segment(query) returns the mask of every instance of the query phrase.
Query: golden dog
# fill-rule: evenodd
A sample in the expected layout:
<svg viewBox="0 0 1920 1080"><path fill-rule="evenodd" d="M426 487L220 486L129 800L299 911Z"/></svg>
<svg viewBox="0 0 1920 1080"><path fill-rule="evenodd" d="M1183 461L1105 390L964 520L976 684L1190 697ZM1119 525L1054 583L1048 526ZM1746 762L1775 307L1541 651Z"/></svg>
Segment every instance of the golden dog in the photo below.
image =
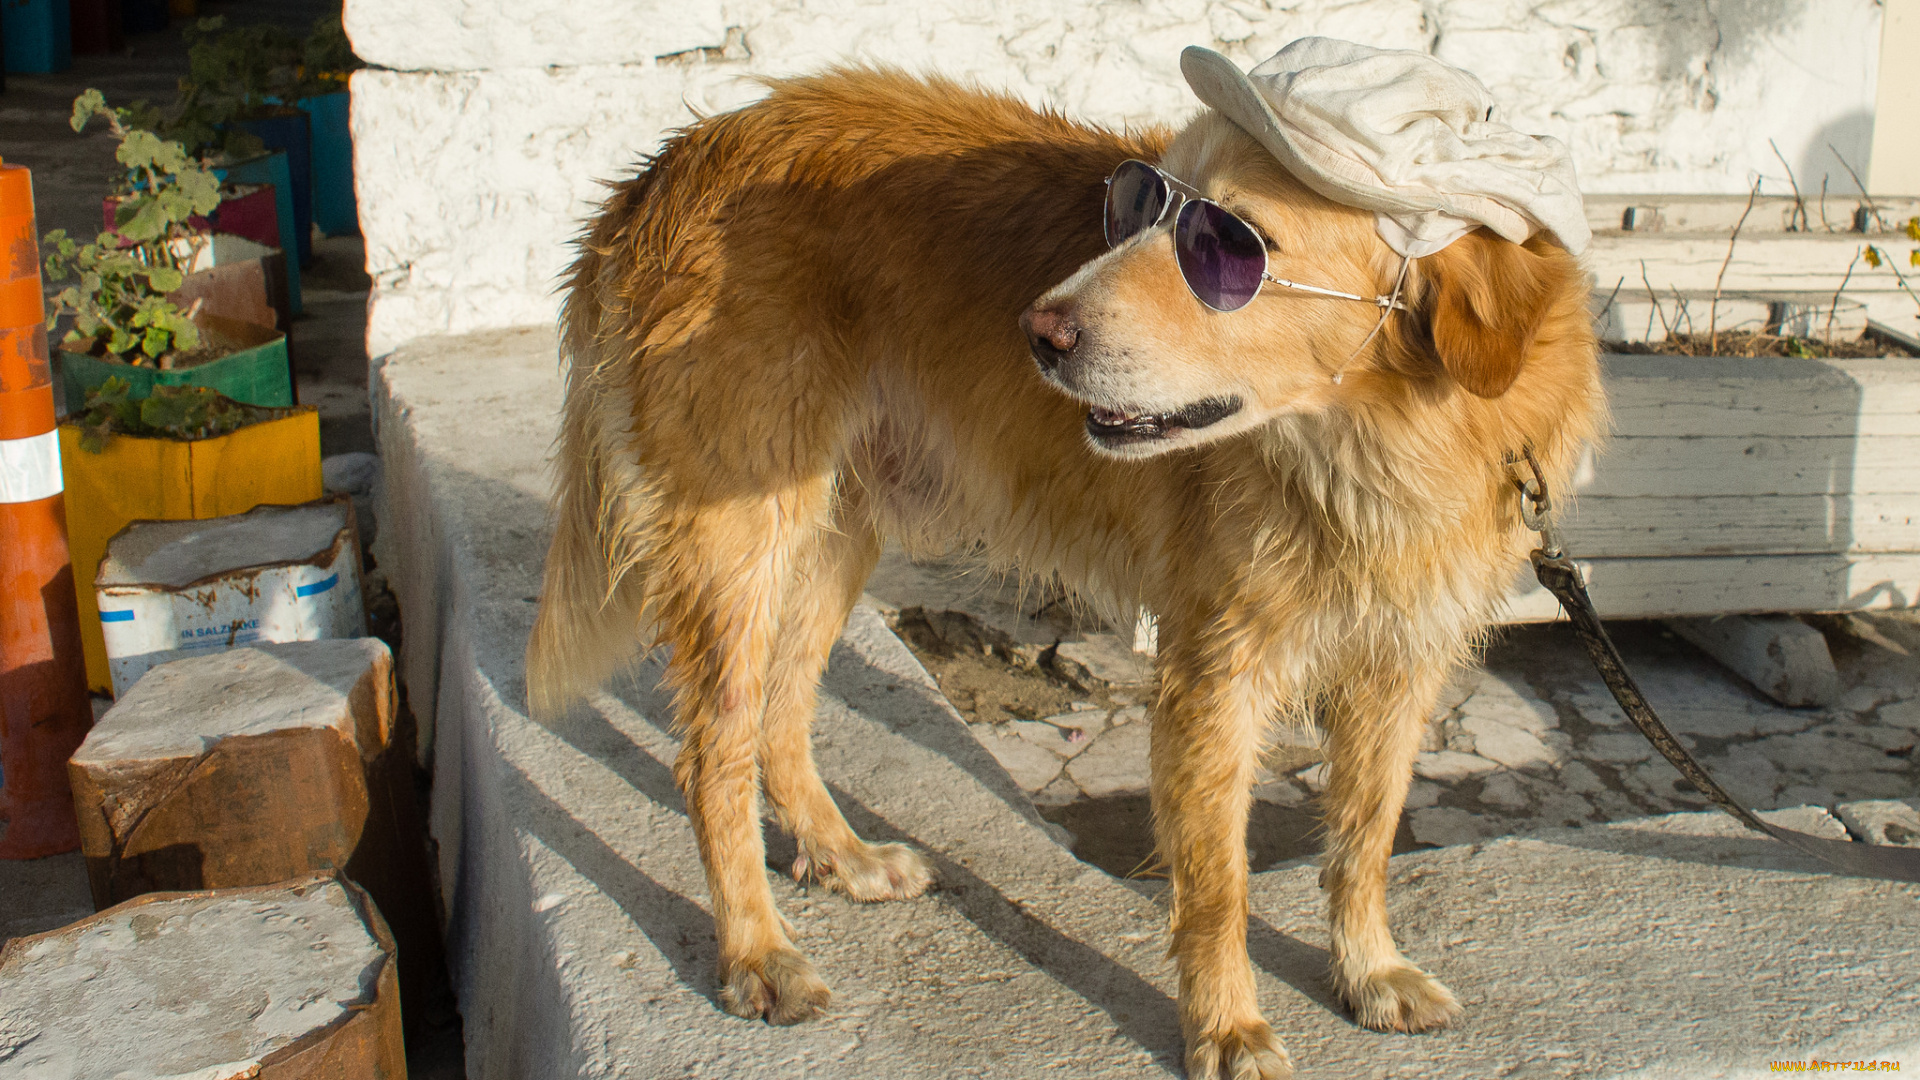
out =
<svg viewBox="0 0 1920 1080"><path fill-rule="evenodd" d="M1374 334L1381 308L1273 287L1230 314L1203 307L1184 285L1164 223L1109 250L1102 237L1103 181L1124 158L1145 159L1233 211L1264 234L1274 274L1370 297L1392 289L1401 261L1376 235L1372 215L1316 196L1224 117L1208 111L1179 132L1108 132L950 83L857 69L775 83L764 101L686 128L605 201L570 272L563 322L568 375L554 534L528 663L531 706L550 715L653 645L666 645L683 747L675 768L710 882L725 1009L790 1024L822 1010L830 992L786 934L765 873L759 793L799 844L797 867L861 902L913 897L930 885L926 861L908 846L862 842L817 777L809 746L817 679L887 535L918 553L980 543L996 563L1059 579L1119 619L1143 605L1159 615L1159 694L1152 714L1151 790L1158 847L1172 874L1171 933L1190 1076L1288 1076L1287 1052L1261 1016L1246 950L1249 788L1269 725L1313 714L1327 732L1326 860L1333 984L1363 1026L1409 1032L1444 1024L1459 1008L1449 990L1398 952L1383 907L1388 860L1421 731L1442 684L1494 618L1528 548L1505 461L1528 448L1560 488L1603 413L1584 274L1566 251L1541 237L1519 246L1479 229L1410 268L1398 311Z"/></svg>

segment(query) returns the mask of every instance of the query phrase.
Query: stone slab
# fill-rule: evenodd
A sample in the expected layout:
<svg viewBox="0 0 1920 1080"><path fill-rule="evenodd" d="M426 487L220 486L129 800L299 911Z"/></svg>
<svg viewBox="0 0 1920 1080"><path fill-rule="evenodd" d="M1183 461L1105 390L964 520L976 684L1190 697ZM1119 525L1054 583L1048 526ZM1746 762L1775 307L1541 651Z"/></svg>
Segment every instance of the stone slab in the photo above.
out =
<svg viewBox="0 0 1920 1080"><path fill-rule="evenodd" d="M0 1079L29 1080L404 1080L406 1073L393 942L365 894L339 878L318 877L252 889L156 894L140 898L58 930L12 941L0 953Z"/></svg>
<svg viewBox="0 0 1920 1080"><path fill-rule="evenodd" d="M715 1006L709 897L671 771L670 710L648 667L546 727L525 717L522 658L544 549L544 458L559 397L545 330L417 343L385 360L373 391L387 476L381 562L393 575L409 628L402 659L415 709L436 716L434 815L471 1076L830 1075L840 1077L1178 1076L1178 1039L1159 885L1121 882L1077 861L1044 829L1012 779L975 740L876 613L858 610L831 659L815 741L820 768L854 824L868 836L919 843L932 854L941 885L914 903L860 906L774 878L776 899L837 996L822 1022L781 1030L728 1017ZM1389 900L1402 947L1453 985L1469 1011L1456 1029L1412 1038L1357 1030L1329 996L1317 868L1296 863L1254 876L1250 946L1260 1006L1289 1040L1301 1077L1759 1077L1774 1059L1920 1058L1920 974L1909 944L1920 932L1920 887L1837 878L1718 814L1691 814L1459 845L1395 857ZM772 863L792 852L770 829Z"/></svg>
<svg viewBox="0 0 1920 1080"><path fill-rule="evenodd" d="M368 774L388 744L393 725L394 693L390 652L375 638L253 645L164 664L150 671L100 719L68 764L95 903L102 907L153 890L254 886L348 865L359 848L379 789Z"/></svg>

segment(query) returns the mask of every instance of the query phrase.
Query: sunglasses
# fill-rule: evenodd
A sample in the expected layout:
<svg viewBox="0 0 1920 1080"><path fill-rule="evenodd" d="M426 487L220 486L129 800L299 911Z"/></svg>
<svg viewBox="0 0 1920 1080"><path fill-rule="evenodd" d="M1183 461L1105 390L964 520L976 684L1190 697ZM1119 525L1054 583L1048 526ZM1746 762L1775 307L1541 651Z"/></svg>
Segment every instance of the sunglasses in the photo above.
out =
<svg viewBox="0 0 1920 1080"><path fill-rule="evenodd" d="M1251 302L1266 282L1319 295L1366 302L1384 309L1410 310L1394 296L1369 297L1289 281L1269 274L1266 243L1251 225L1193 188L1143 161L1128 158L1108 177L1104 213L1105 237L1111 249L1160 224L1167 217L1178 188L1181 203L1174 220L1173 237L1176 259L1183 279L1194 296L1211 309L1223 312L1237 311Z"/></svg>

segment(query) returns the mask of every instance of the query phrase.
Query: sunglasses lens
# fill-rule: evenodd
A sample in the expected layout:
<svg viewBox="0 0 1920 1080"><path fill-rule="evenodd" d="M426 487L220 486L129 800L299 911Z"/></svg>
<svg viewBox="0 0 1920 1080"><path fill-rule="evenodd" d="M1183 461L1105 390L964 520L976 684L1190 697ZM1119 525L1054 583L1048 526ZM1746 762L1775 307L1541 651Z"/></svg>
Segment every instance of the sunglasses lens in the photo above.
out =
<svg viewBox="0 0 1920 1080"><path fill-rule="evenodd" d="M1107 188L1104 225L1106 239L1110 246L1117 246L1134 235L1157 224L1169 203L1169 192L1166 183L1153 168L1138 160L1129 160L1122 163L1111 176Z"/></svg>
<svg viewBox="0 0 1920 1080"><path fill-rule="evenodd" d="M1195 199L1185 202L1179 214L1174 232L1175 252L1183 277L1198 299L1217 311L1234 311L1247 305L1258 292L1266 265L1265 247L1258 235L1243 221L1214 203Z"/></svg>

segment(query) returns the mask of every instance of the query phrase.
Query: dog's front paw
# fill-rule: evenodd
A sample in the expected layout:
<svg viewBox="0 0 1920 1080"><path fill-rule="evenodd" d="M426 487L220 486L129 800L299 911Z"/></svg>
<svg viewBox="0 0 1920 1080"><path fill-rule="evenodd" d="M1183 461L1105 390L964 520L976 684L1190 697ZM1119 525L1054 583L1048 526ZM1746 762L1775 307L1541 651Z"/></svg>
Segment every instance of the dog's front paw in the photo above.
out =
<svg viewBox="0 0 1920 1080"><path fill-rule="evenodd" d="M1188 1080L1289 1080L1293 1075L1292 1063L1284 1045L1265 1022L1258 1020L1212 1030L1204 1035L1188 1035L1185 1060Z"/></svg>
<svg viewBox="0 0 1920 1080"><path fill-rule="evenodd" d="M849 852L830 854L810 854L804 851L794 864L793 875L796 880L812 879L859 902L908 899L921 895L931 884L933 876L924 856L914 848L901 844L864 844Z"/></svg>
<svg viewBox="0 0 1920 1080"><path fill-rule="evenodd" d="M1435 978L1409 963L1402 963L1377 969L1351 981L1336 979L1340 996L1350 1007L1357 1022L1365 1027L1379 1031L1418 1032L1443 1026L1459 1014L1461 1007L1451 991Z"/></svg>
<svg viewBox="0 0 1920 1080"><path fill-rule="evenodd" d="M770 1023L783 1026L795 1024L815 1017L826 1008L832 994L802 953L789 947L774 949L755 957L738 960L723 968L719 1002L730 1013L748 1019L764 1018Z"/></svg>

